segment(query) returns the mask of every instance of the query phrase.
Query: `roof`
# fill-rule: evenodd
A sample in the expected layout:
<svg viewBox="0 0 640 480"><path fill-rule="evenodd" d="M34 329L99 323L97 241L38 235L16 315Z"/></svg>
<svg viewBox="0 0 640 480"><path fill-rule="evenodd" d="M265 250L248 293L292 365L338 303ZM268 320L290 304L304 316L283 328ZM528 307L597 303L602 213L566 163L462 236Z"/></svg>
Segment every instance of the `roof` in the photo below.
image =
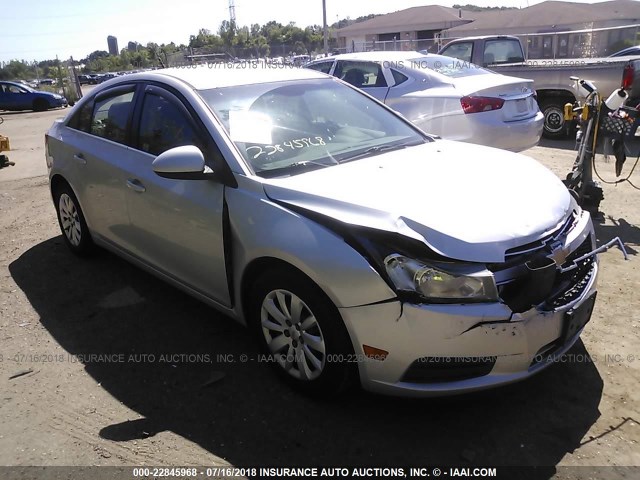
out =
<svg viewBox="0 0 640 480"><path fill-rule="evenodd" d="M561 31L563 26L573 26L581 24L589 24L600 21L623 20L627 21L631 24L640 22L640 2L631 0L615 0L592 4L558 1L546 1L523 9L479 12L472 23L453 27L447 30L447 36L455 37L458 32L487 31L524 30L537 29L542 32L554 31Z"/></svg>
<svg viewBox="0 0 640 480"><path fill-rule="evenodd" d="M472 21L476 16L476 12L461 11L457 9L445 7L438 5L429 5L425 6L414 7L375 17L369 20L351 25L337 30L337 35L342 37L357 34L374 33L378 34L408 31L431 30L435 29L439 30ZM462 14L462 18L458 15Z"/></svg>
<svg viewBox="0 0 640 480"><path fill-rule="evenodd" d="M194 66L176 67L129 75L116 78L137 79L143 79L156 78L161 81L163 77L172 77L187 83L197 90L201 90L238 85L245 85L283 81L325 78L324 74L312 70L282 65L271 65L258 61L248 61L236 63L213 63Z"/></svg>

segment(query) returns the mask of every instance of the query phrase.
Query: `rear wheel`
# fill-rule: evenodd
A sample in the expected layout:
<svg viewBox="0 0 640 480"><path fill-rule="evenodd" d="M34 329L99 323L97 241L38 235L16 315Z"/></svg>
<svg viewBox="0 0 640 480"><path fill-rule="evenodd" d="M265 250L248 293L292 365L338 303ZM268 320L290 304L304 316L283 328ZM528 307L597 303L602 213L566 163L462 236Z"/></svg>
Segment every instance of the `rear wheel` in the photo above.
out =
<svg viewBox="0 0 640 480"><path fill-rule="evenodd" d="M59 224L65 243L72 252L80 256L86 256L92 253L95 248L83 214L76 197L69 185L64 184L57 187L54 193L54 200Z"/></svg>
<svg viewBox="0 0 640 480"><path fill-rule="evenodd" d="M351 362L353 358L353 350L349 335L337 308L316 285L303 275L293 270L278 270L265 273L254 283L250 313L250 321L261 344L277 371L286 381L305 392L324 397L335 395L350 386L356 375L356 364Z"/></svg>
<svg viewBox="0 0 640 480"><path fill-rule="evenodd" d="M541 101L540 108L544 116L544 123L543 136L550 139L559 139L566 138L568 134L564 117L564 104L570 101L559 97Z"/></svg>

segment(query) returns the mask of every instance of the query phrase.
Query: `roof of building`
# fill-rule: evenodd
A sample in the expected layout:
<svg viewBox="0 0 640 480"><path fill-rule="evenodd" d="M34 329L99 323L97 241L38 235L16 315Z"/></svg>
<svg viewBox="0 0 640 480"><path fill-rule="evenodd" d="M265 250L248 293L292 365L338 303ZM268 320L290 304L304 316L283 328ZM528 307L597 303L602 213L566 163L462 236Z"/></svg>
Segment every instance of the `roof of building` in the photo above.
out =
<svg viewBox="0 0 640 480"><path fill-rule="evenodd" d="M351 25L338 30L338 36L344 36L357 34L372 33L380 34L407 31L414 31L446 28L470 22L476 17L476 12L471 12L435 5L414 7L375 17L369 20Z"/></svg>
<svg viewBox="0 0 640 480"><path fill-rule="evenodd" d="M456 26L447 30L447 35L452 36L461 31L467 32L475 30L482 31L503 31L507 29L520 29L525 30L538 29L542 31L560 31L562 26L584 24L587 29L592 22L612 20L626 20L632 23L640 23L640 2L631 0L614 0L592 4L558 1L546 1L523 9L479 12L472 24Z"/></svg>

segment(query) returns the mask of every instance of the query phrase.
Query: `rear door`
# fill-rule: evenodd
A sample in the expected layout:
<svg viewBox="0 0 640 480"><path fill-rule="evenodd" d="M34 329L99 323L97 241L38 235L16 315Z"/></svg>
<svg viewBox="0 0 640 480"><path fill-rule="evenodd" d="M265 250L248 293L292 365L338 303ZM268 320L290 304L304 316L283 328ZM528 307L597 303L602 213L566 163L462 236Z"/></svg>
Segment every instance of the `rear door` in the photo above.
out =
<svg viewBox="0 0 640 480"><path fill-rule="evenodd" d="M220 164L222 157L203 125L179 94L156 85L147 85L138 104L134 127L137 139L126 172L126 197L130 219L127 240L133 254L158 270L202 294L227 306L231 304L227 280L223 242L224 196L225 185L215 180L176 180L159 177L152 169L152 163L156 156L171 148L186 145L194 145L201 149L209 166L215 170Z"/></svg>
<svg viewBox="0 0 640 480"><path fill-rule="evenodd" d="M116 86L98 94L94 100L84 104L71 118L62 132L61 141L51 140L51 146L54 156L61 155L67 166L65 175L75 190L92 233L98 235L104 239L121 247L125 247L125 232L129 222L125 200L126 184L123 169L130 162L132 151L128 146L129 138L129 128L135 97L136 84Z"/></svg>

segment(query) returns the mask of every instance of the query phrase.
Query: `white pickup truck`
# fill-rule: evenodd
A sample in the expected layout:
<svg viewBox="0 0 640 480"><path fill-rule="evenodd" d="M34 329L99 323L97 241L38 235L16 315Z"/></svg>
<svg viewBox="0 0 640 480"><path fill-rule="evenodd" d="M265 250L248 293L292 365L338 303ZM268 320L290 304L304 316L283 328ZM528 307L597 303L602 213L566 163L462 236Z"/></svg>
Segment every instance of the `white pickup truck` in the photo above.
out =
<svg viewBox="0 0 640 480"><path fill-rule="evenodd" d="M520 40L513 36L483 36L462 38L453 40L443 47L438 53L480 66L505 75L533 79L539 106L545 117L544 131L543 135L548 138L564 138L569 132L570 126L565 123L563 113L564 104L584 99L581 93L575 89L575 82L570 80L571 75L589 80L597 85L599 91L606 96L622 86L623 81L629 94L627 104L635 106L640 102L640 57L537 59L526 60Z"/></svg>

